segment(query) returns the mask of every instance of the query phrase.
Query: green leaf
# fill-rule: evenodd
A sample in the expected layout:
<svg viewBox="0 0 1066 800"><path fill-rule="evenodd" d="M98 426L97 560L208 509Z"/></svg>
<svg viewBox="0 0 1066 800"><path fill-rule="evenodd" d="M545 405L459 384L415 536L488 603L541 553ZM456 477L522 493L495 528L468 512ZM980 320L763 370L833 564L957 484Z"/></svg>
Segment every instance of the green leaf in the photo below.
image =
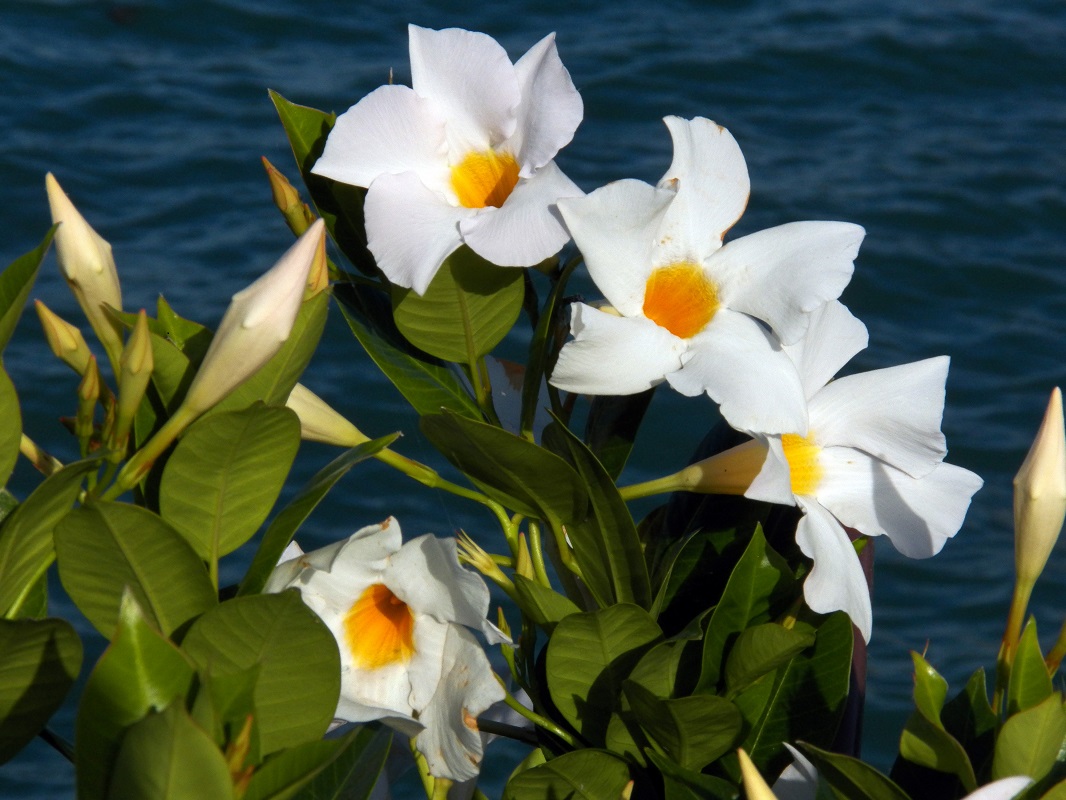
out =
<svg viewBox="0 0 1066 800"><path fill-rule="evenodd" d="M117 800L128 798L150 798L162 800L202 800L206 798L227 798L233 796L233 785L226 760L209 735L193 722L179 700L160 712L151 713L128 729L123 737L116 760L107 797Z"/></svg>
<svg viewBox="0 0 1066 800"><path fill-rule="evenodd" d="M739 796L738 788L727 781L692 770L686 769L654 751L650 751L647 756L661 772L664 784L665 800L736 800Z"/></svg>
<svg viewBox="0 0 1066 800"><path fill-rule="evenodd" d="M361 727L345 738L346 744L331 762L327 763L309 783L302 787L297 796L298 800L368 800L382 770L392 741L392 732L386 727L373 724Z"/></svg>
<svg viewBox="0 0 1066 800"><path fill-rule="evenodd" d="M56 527L55 540L60 578L65 589L89 621L106 637L113 635L124 592L129 589L152 624L168 635L216 604L215 590L199 557L181 535L157 515L139 506L113 502L101 502L92 506L76 509L65 516Z"/></svg>
<svg viewBox="0 0 1066 800"><path fill-rule="evenodd" d="M496 266L482 258L464 245L447 257L422 296L411 289L393 287L394 318L397 327L407 340L427 353L450 362L470 364L493 349L509 332L521 310L524 294L523 269Z"/></svg>
<svg viewBox="0 0 1066 800"><path fill-rule="evenodd" d="M366 442L348 450L317 473L276 516L265 532L255 556L238 589L238 595L258 594L262 589L285 549L300 526L335 484L342 477L353 467L389 446L399 437L398 433Z"/></svg>
<svg viewBox="0 0 1066 800"><path fill-rule="evenodd" d="M335 288L342 312L356 338L380 370L393 384L419 415L434 414L446 409L472 419L482 420L482 413L451 367L426 354L422 354L406 341L395 327L390 308L377 309L372 290L352 285L346 285Z"/></svg>
<svg viewBox="0 0 1066 800"><path fill-rule="evenodd" d="M1040 800L1066 800L1066 779L1056 784L1049 790L1040 796Z"/></svg>
<svg viewBox="0 0 1066 800"><path fill-rule="evenodd" d="M448 412L422 416L420 428L428 440L454 465L468 476L482 491L508 508L530 517L567 522L584 519L588 506L588 499L579 477L572 467L557 456L529 441L496 427Z"/></svg>
<svg viewBox="0 0 1066 800"><path fill-rule="evenodd" d="M624 761L612 754L601 750L584 749L564 754L541 765L523 771L509 781L503 792L503 800L542 800L547 797L553 800L604 800L621 797L623 791L630 780L629 769Z"/></svg>
<svg viewBox="0 0 1066 800"><path fill-rule="evenodd" d="M316 208L326 223L327 229L347 258L366 274L375 274L377 270L372 257L366 248L366 236L363 224L363 201L366 189L332 181L309 171L321 155L328 135L336 120L336 115L292 103L273 90L268 92L276 108L292 149L298 167Z"/></svg>
<svg viewBox="0 0 1066 800"><path fill-rule="evenodd" d="M630 673L629 680L649 691L656 697L665 698L676 696L678 672L687 649L692 643L685 641L666 641L655 645L645 653Z"/></svg>
<svg viewBox="0 0 1066 800"><path fill-rule="evenodd" d="M247 763L258 763L261 759L255 720L254 689L259 676L258 664L246 670L218 675L209 667L198 672L199 685L190 712L194 721L212 736L220 746L240 735L250 714L253 718Z"/></svg>
<svg viewBox="0 0 1066 800"><path fill-rule="evenodd" d="M6 618L14 615L55 558L53 543L53 531L56 525L70 510L80 491L84 477L98 466L98 460L88 460L67 465L43 481L0 525L0 610Z"/></svg>
<svg viewBox="0 0 1066 800"><path fill-rule="evenodd" d="M261 672L254 692L261 751L265 754L320 738L333 717L340 688L340 661L336 643L328 628L302 601L298 591L288 591L281 594L253 595L228 600L202 616L194 623L183 641L183 648L195 662L204 667L208 665L219 675L246 670L258 663Z"/></svg>
<svg viewBox="0 0 1066 800"><path fill-rule="evenodd" d="M730 576L724 592L711 617L704 642L703 667L695 690L699 692L715 693L722 674L726 652L735 637L750 626L769 621L782 604L782 598L790 597L794 590L794 579L786 563L767 545L761 528L757 527L747 548Z"/></svg>
<svg viewBox="0 0 1066 800"><path fill-rule="evenodd" d="M741 732L742 719L736 707L726 699L717 696L699 695L662 700L631 680L622 684L632 710L643 730L659 749L682 767L698 771L731 749Z"/></svg>
<svg viewBox="0 0 1066 800"><path fill-rule="evenodd" d="M529 617L551 635L559 621L572 614L581 612L579 607L566 597L542 585L519 574L514 574L514 581L518 604L523 613Z"/></svg>
<svg viewBox="0 0 1066 800"><path fill-rule="evenodd" d="M1038 782L1049 773L1066 742L1066 716L1061 695L1056 692L1037 705L1011 715L1002 726L995 747L991 775L992 780L1018 775L1026 775Z"/></svg>
<svg viewBox="0 0 1066 800"><path fill-rule="evenodd" d="M586 423L585 438L589 448L596 456L612 479L616 480L621 473L631 453L638 430L655 392L653 388L646 391L631 395L615 396L596 396L592 398Z"/></svg>
<svg viewBox="0 0 1066 800"><path fill-rule="evenodd" d="M0 354L3 351L13 334L37 275L40 266L51 243L56 228L54 224L48 231L39 246L19 257L0 273Z"/></svg>
<svg viewBox="0 0 1066 800"><path fill-rule="evenodd" d="M0 764L9 760L37 735L60 706L79 672L82 659L82 644L72 626L63 619L0 621L0 705Z"/></svg>
<svg viewBox="0 0 1066 800"><path fill-rule="evenodd" d="M178 698L184 698L190 690L195 674L192 665L176 647L150 625L130 592L123 597L117 629L110 645L97 663L84 689L77 717L75 740L78 800L96 800L105 797L110 776L124 731L153 710L161 710Z"/></svg>
<svg viewBox="0 0 1066 800"><path fill-rule="evenodd" d="M14 619L42 619L48 616L48 596L49 586L47 570L30 588L23 596L22 600L12 617Z"/></svg>
<svg viewBox="0 0 1066 800"><path fill-rule="evenodd" d="M593 746L603 743L611 713L621 710L622 684L644 653L662 639L662 633L646 611L632 604L619 604L595 611L570 615L559 621L547 645L546 670L549 692L560 713Z"/></svg>
<svg viewBox="0 0 1066 800"><path fill-rule="evenodd" d="M872 767L857 759L823 750L807 743L800 743L799 747L815 766L821 776L832 788L836 796L842 800L910 800L907 794L888 778Z"/></svg>
<svg viewBox="0 0 1066 800"><path fill-rule="evenodd" d="M745 737L741 744L763 774L778 774L791 760L791 756L781 743L802 740L826 747L831 745L847 701L852 654L852 623L845 613L837 612L821 620L816 630L814 645L796 656L769 676L753 684L733 699L745 720ZM739 771L733 771L730 776L739 782ZM797 621L796 628L810 627Z"/></svg>
<svg viewBox="0 0 1066 800"><path fill-rule="evenodd" d="M720 531L699 531L673 543L661 559L655 577L658 587L651 612L666 630L664 619L681 618L683 624L692 619L697 608L707 608L716 604L728 580L731 570L742 555L745 543L734 528Z"/></svg>
<svg viewBox="0 0 1066 800"><path fill-rule="evenodd" d="M987 693L987 686L984 669L980 668L971 677L962 691L954 698L944 705L941 716L945 729L964 747L976 772L981 773L981 768L991 756L995 740L995 733L998 726L998 718L991 708Z"/></svg>
<svg viewBox="0 0 1066 800"><path fill-rule="evenodd" d="M1009 715L1032 707L1044 701L1053 691L1052 683L1037 636L1037 628L1035 620L1030 620L1021 635L1010 671L1007 693L1007 711Z"/></svg>
<svg viewBox="0 0 1066 800"><path fill-rule="evenodd" d="M610 593L602 597L603 590L590 586L604 605L615 602L630 602L648 609L652 600L649 576L642 549L632 517L613 480L596 458L560 421L556 420L544 433L545 441L553 440L561 448L566 448L566 453L587 488L590 502L590 516L585 520L577 520L578 524L567 528L576 559L586 580L606 569L606 581L610 587Z"/></svg>
<svg viewBox="0 0 1066 800"><path fill-rule="evenodd" d="M814 631L785 628L778 623L763 623L746 629L739 634L727 658L724 672L727 695L732 696L788 661L814 643Z"/></svg>
<svg viewBox="0 0 1066 800"><path fill-rule="evenodd" d="M19 453L22 430L22 423L18 397L15 387L7 373L0 363L0 487L4 487L15 466Z"/></svg>
<svg viewBox="0 0 1066 800"><path fill-rule="evenodd" d="M197 421L188 429L167 461L161 480L159 501L161 516L184 536L202 558L210 563L235 550L251 538L268 515L283 486L300 444L300 423L295 413L287 408L269 407L256 403L243 410L210 415Z"/></svg>

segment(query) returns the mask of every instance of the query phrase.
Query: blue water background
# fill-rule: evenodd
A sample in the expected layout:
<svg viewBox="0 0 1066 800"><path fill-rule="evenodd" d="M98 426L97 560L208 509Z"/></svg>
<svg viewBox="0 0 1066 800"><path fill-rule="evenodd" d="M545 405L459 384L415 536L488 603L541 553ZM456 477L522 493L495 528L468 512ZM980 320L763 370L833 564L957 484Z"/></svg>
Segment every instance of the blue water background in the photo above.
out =
<svg viewBox="0 0 1066 800"><path fill-rule="evenodd" d="M792 0L711 3L631 0L584 4L558 2L349 4L268 0L112 3L54 2L0 2L0 186L3 193L0 265L37 245L49 223L42 176L52 170L87 218L114 246L128 310L153 305L160 290L179 311L214 325L232 294L268 267L292 240L271 203L259 158L262 154L295 178L293 162L266 91L270 87L296 102L340 112L389 78L407 82L406 23L490 32L516 57L550 30L585 102L586 119L558 163L586 192L618 177L658 180L672 155L662 115L707 116L731 129L745 153L752 180L751 201L736 234L799 219L849 220L868 231L845 302L869 327L871 344L851 368L878 368L945 353L953 356L944 424L952 461L979 472L986 480L958 537L935 560L906 561L878 542L864 753L887 770L910 702L910 650L923 650L956 688L974 668L994 662L1011 587L1011 478L1024 455L1051 387L1063 381L1066 313L1066 7L1060 2ZM407 484L373 463L356 469L311 520L300 538L315 547L395 513L407 533L469 531L491 544L494 523L460 501ZM438 464L390 385L380 378L336 314L305 382L374 436L402 428L401 451ZM4 357L21 392L26 428L42 444L72 458L56 413L73 414L73 377L46 352L30 311ZM706 400L687 400L665 389L657 393L627 480L649 478L679 468L714 417ZM0 797L71 796L73 770L39 741L0 771ZM1062 623L1066 547L1058 547L1033 605L1046 644ZM79 316L50 255L33 294L69 320ZM333 455L309 446L298 461L297 485ZM72 703L54 721L61 734L73 736ZM24 493L35 479L21 466L15 486ZM73 614L57 589L54 611ZM101 648L90 640L84 674Z"/></svg>

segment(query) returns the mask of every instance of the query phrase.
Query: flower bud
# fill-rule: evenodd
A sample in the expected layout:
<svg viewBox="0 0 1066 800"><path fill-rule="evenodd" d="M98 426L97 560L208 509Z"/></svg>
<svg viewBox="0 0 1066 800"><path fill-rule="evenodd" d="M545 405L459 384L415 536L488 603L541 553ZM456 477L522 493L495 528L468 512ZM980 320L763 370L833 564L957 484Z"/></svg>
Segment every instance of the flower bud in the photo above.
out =
<svg viewBox="0 0 1066 800"><path fill-rule="evenodd" d="M37 300L34 304L49 346L56 356L80 375L84 375L91 357L91 352L80 330L75 326L65 321L45 306L41 301Z"/></svg>
<svg viewBox="0 0 1066 800"><path fill-rule="evenodd" d="M315 220L315 216L306 203L302 202L299 193L285 176L263 156L262 162L267 174L271 189L273 201L276 206L281 212L291 230L298 236L303 234Z"/></svg>
<svg viewBox="0 0 1066 800"><path fill-rule="evenodd" d="M142 308L121 355L121 371L114 432L115 439L114 444L116 450L124 450L131 424L143 398L154 367L154 360L146 312Z"/></svg>
<svg viewBox="0 0 1066 800"><path fill-rule="evenodd" d="M187 415L202 413L215 405L264 366L282 347L290 334L300 308L310 269L324 235L324 223L319 219L290 248L271 269L248 287L234 295L186 395L183 406Z"/></svg>
<svg viewBox="0 0 1066 800"><path fill-rule="evenodd" d="M96 334L105 348L114 365L121 351L121 323L106 312L107 307L121 311L122 303L119 282L110 244L95 231L73 205L52 174L46 174L46 188L53 222L59 224L55 237L57 257L62 273Z"/></svg>
<svg viewBox="0 0 1066 800"><path fill-rule="evenodd" d="M293 388L286 402L286 406L295 412L300 420L301 436L304 440L320 442L350 448L370 440L365 435L321 398L298 382Z"/></svg>
<svg viewBox="0 0 1066 800"><path fill-rule="evenodd" d="M1017 583L1023 586L1032 586L1040 575L1060 534L1066 512L1066 444L1061 391L1057 386L1053 391L1043 420L1032 445L1014 480L1015 557Z"/></svg>
<svg viewBox="0 0 1066 800"><path fill-rule="evenodd" d="M752 761L743 749L738 749L737 753L739 760L744 789L749 800L776 800L776 796L765 781Z"/></svg>

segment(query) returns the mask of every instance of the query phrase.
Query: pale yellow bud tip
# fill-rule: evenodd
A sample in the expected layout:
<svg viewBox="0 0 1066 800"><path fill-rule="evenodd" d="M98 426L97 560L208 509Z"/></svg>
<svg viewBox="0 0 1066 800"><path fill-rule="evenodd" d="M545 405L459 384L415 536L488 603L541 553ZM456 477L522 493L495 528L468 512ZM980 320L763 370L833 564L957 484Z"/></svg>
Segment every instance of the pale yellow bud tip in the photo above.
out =
<svg viewBox="0 0 1066 800"><path fill-rule="evenodd" d="M737 750L745 792L749 800L778 800L767 784L750 758L742 748Z"/></svg>

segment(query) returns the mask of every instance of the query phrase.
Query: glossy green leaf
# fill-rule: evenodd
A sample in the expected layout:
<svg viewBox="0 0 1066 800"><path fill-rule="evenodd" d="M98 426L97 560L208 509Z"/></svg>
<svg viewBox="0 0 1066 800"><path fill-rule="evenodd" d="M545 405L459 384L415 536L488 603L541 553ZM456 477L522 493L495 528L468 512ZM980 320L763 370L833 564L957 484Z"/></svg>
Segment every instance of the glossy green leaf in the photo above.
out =
<svg viewBox="0 0 1066 800"><path fill-rule="evenodd" d="M665 800L735 800L740 797L740 791L735 785L719 778L693 770L685 769L668 758L654 752L649 752L648 757L662 774L664 786Z"/></svg>
<svg viewBox="0 0 1066 800"><path fill-rule="evenodd" d="M621 473L631 453L638 430L655 392L653 388L646 391L631 395L613 396L597 396L592 398L586 423L585 438L589 448L596 456L612 479L616 480Z"/></svg>
<svg viewBox="0 0 1066 800"><path fill-rule="evenodd" d="M328 135L336 120L336 115L292 103L276 92L270 90L270 95L286 133L297 164L315 207L326 223L327 229L346 257L364 273L373 274L377 272L372 257L366 248L366 236L363 224L363 201L366 190L312 174L310 170L321 155Z"/></svg>
<svg viewBox="0 0 1066 800"><path fill-rule="evenodd" d="M653 583L658 586L651 610L665 630L664 620L679 619L684 623L690 621L700 608L707 608L717 604L719 594L724 590L733 567L743 553L745 543L734 528L720 531L699 531L673 543L661 556Z"/></svg>
<svg viewBox="0 0 1066 800"><path fill-rule="evenodd" d="M274 568L278 564L282 554L300 526L337 482L353 467L389 446L398 438L400 434L392 434L362 444L348 450L317 473L275 517L264 534L252 563L247 570L238 590L238 595L256 594L261 592Z"/></svg>
<svg viewBox="0 0 1066 800"><path fill-rule="evenodd" d="M662 639L662 633L646 611L632 604L619 604L591 612L570 615L559 621L547 647L546 670L549 692L560 714L594 746L603 742L612 712L621 710L622 683L645 652Z"/></svg>
<svg viewBox="0 0 1066 800"><path fill-rule="evenodd" d="M630 673L629 680L638 684L658 698L668 698L676 696L678 673L687 647L691 648L692 643L684 641L666 641L655 645L646 652ZM697 665L686 663L686 667L693 667Z"/></svg>
<svg viewBox="0 0 1066 800"><path fill-rule="evenodd" d="M233 796L233 785L226 760L210 736L192 721L179 699L160 712L152 712L129 728L124 735L115 761L107 797L116 799L139 798L165 800L202 800L206 798L227 798Z"/></svg>
<svg viewBox="0 0 1066 800"><path fill-rule="evenodd" d="M955 697L944 705L940 716L945 728L965 749L976 771L980 773L980 766L986 763L992 752L998 720L989 703L984 669L980 668L971 677L962 691Z"/></svg>
<svg viewBox="0 0 1066 800"><path fill-rule="evenodd" d="M698 771L731 749L741 733L742 719L734 704L723 698L709 695L698 695L662 700L631 680L622 684L632 710L643 730L659 749L682 767Z"/></svg>
<svg viewBox="0 0 1066 800"><path fill-rule="evenodd" d="M0 487L4 487L13 470L18 457L22 431L22 422L18 396L14 385L0 362Z"/></svg>
<svg viewBox="0 0 1066 800"><path fill-rule="evenodd" d="M300 421L291 409L255 404L242 410L210 415L197 421L188 429L167 461L161 480L159 501L161 516L184 536L202 558L210 563L238 548L253 536L268 515L284 485L300 443Z"/></svg>
<svg viewBox="0 0 1066 800"><path fill-rule="evenodd" d="M523 269L494 266L464 245L447 257L422 296L410 289L393 287L394 322L406 339L426 353L451 362L468 364L491 351L509 332L521 310L524 294Z"/></svg>
<svg viewBox="0 0 1066 800"><path fill-rule="evenodd" d="M538 625L542 627L550 635L559 621L572 614L580 612L580 608L568 598L540 584L517 574L513 576L519 608Z"/></svg>
<svg viewBox="0 0 1066 800"><path fill-rule="evenodd" d="M453 367L419 351L406 341L395 327L390 306L380 307L375 298L375 290L352 286L342 286L335 290L343 314L356 338L380 370L393 384L419 415L434 414L446 409L472 419L482 420L482 413L464 385L459 379Z"/></svg>
<svg viewBox="0 0 1066 800"><path fill-rule="evenodd" d="M42 619L48 616L49 602L49 586L48 573L46 570L24 595L13 615L12 619Z"/></svg>
<svg viewBox="0 0 1066 800"><path fill-rule="evenodd" d="M612 478L585 445L557 420L544 431L544 441L553 440L559 449L565 448L565 455L578 473L588 490L590 516L568 527L568 535L583 576L594 575L606 567L611 593L599 598L601 603L630 602L648 609L652 599L650 582L641 544L631 515Z"/></svg>
<svg viewBox="0 0 1066 800"><path fill-rule="evenodd" d="M757 527L743 555L731 574L724 592L711 617L704 643L703 664L696 691L715 693L723 671L727 647L734 637L752 625L770 621L783 598L793 594L794 581L787 564L767 545L761 529Z"/></svg>
<svg viewBox="0 0 1066 800"><path fill-rule="evenodd" d="M1030 620L1023 631L1011 665L1007 693L1007 713L1013 714L1037 705L1046 699L1053 691L1052 680L1047 668L1037 635L1037 626L1035 620Z"/></svg>
<svg viewBox="0 0 1066 800"><path fill-rule="evenodd" d="M19 503L18 499L5 488L0 487L0 523L3 523L10 514L18 507Z"/></svg>
<svg viewBox="0 0 1066 800"><path fill-rule="evenodd" d="M118 753L121 739L127 728L154 710L160 710L188 694L194 679L194 669L182 653L150 624L130 592L123 597L117 628L110 645L97 663L84 689L76 723L75 745L77 764L77 784L79 800L97 800L106 796L111 768Z"/></svg>
<svg viewBox="0 0 1066 800"><path fill-rule="evenodd" d="M79 672L82 659L82 644L72 626L64 620L54 619L9 621L0 619L0 703L0 764L9 760L37 735L61 704Z"/></svg>
<svg viewBox="0 0 1066 800"><path fill-rule="evenodd" d="M852 623L845 613L837 612L821 620L816 630L814 646L800 653L767 677L753 684L733 698L745 721L746 734L741 744L763 774L778 774L792 759L781 743L803 741L825 747L832 744L847 701L852 654ZM739 772L731 772L730 776L739 781ZM796 627L803 629L807 623L797 622Z"/></svg>
<svg viewBox="0 0 1066 800"><path fill-rule="evenodd" d="M69 512L79 493L85 476L99 465L97 460L70 463L46 479L0 524L0 612L6 617L14 616L32 589L54 560L53 531L57 523Z"/></svg>
<svg viewBox="0 0 1066 800"><path fill-rule="evenodd" d="M832 788L836 796L842 800L910 800L907 794L888 778L871 766L857 759L823 750L812 745L800 743L799 747L815 766L821 776Z"/></svg>
<svg viewBox="0 0 1066 800"><path fill-rule="evenodd" d="M623 791L630 780L629 769L624 761L612 754L601 750L584 749L564 754L541 765L523 771L509 781L503 792L504 800L588 800L604 800L621 797Z"/></svg>
<svg viewBox="0 0 1066 800"><path fill-rule="evenodd" d="M0 352L1 354L13 334L37 275L38 271L52 240L56 227L53 225L36 248L20 256L0 273Z"/></svg>
<svg viewBox="0 0 1066 800"><path fill-rule="evenodd" d="M336 755L334 759L325 765L310 782L302 787L296 796L300 800L368 800L385 763L392 740L392 732L385 726L369 725L361 727L344 738L345 745Z"/></svg>
<svg viewBox="0 0 1066 800"><path fill-rule="evenodd" d="M255 700L261 752L265 754L321 738L333 716L340 688L340 662L336 643L328 628L302 601L298 592L288 591L281 594L251 595L226 601L194 622L183 642L183 649L201 666L209 665L219 675L246 670L256 663L261 669L255 692Z"/></svg>
<svg viewBox="0 0 1066 800"><path fill-rule="evenodd" d="M992 780L1018 775L1026 775L1038 782L1049 773L1066 743L1066 712L1061 695L1055 692L1038 705L1012 715L1003 724L995 745L991 774Z"/></svg>
<svg viewBox="0 0 1066 800"><path fill-rule="evenodd" d="M54 534L60 578L65 589L89 621L107 638L114 632L124 591L130 590L152 625L168 635L216 604L216 594L201 559L181 535L157 515L139 506L113 502L101 502L71 512L60 521Z"/></svg>
<svg viewBox="0 0 1066 800"><path fill-rule="evenodd" d="M763 623L746 629L739 634L727 657L724 673L727 696L733 696L760 678L776 669L813 644L815 637L813 631L788 628L776 623Z"/></svg>
<svg viewBox="0 0 1066 800"><path fill-rule="evenodd" d="M198 687L190 711L193 721L210 734L219 746L237 737L245 726L249 715L253 717L249 742L249 753L246 759L247 763L257 763L261 760L257 728L254 722L255 711L254 692L260 671L258 665L253 665L250 669L216 674L210 665L198 671Z"/></svg>
<svg viewBox="0 0 1066 800"><path fill-rule="evenodd" d="M1050 788L1050 789L1040 796L1040 800L1066 800L1066 780L1063 780Z"/></svg>
<svg viewBox="0 0 1066 800"><path fill-rule="evenodd" d="M454 465L468 476L482 491L508 508L534 518L555 519L564 523L584 518L588 507L588 497L575 470L559 457L529 441L496 427L447 412L421 417L421 430L434 446Z"/></svg>

